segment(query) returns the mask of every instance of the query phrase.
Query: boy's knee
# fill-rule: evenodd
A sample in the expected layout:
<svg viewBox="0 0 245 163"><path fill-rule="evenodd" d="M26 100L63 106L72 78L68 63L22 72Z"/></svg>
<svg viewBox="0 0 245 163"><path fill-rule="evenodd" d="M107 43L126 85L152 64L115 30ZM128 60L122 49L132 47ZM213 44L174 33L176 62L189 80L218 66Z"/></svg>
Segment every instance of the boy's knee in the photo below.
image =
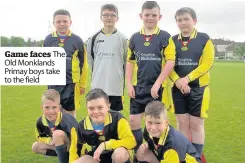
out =
<svg viewBox="0 0 245 163"><path fill-rule="evenodd" d="M85 155L80 158L74 161L73 163L83 163L90 162L92 162L90 161L94 159L89 155Z"/></svg>
<svg viewBox="0 0 245 163"><path fill-rule="evenodd" d="M121 147L116 149L115 149L112 155L112 160L117 163L118 162L126 162L130 157L129 153L125 148Z"/></svg>
<svg viewBox="0 0 245 163"><path fill-rule="evenodd" d="M66 135L64 131L60 130L56 130L53 132L53 136L52 134L53 139L57 139L57 138L61 139L65 139Z"/></svg>
<svg viewBox="0 0 245 163"><path fill-rule="evenodd" d="M204 120L200 118L199 119L197 118L193 119L195 118L191 119L190 124L190 129L193 131L197 131L198 132L204 129Z"/></svg>
<svg viewBox="0 0 245 163"><path fill-rule="evenodd" d="M205 125L201 124L190 123L190 127L191 131L194 131L198 132L202 130L203 130L204 126Z"/></svg>
<svg viewBox="0 0 245 163"><path fill-rule="evenodd" d="M32 146L32 151L35 153L39 153L39 142L34 142Z"/></svg>
<svg viewBox="0 0 245 163"><path fill-rule="evenodd" d="M61 130L55 130L53 133L52 137L53 141L53 144L56 146L63 145L61 144L66 144L67 138L67 136L65 132Z"/></svg>
<svg viewBox="0 0 245 163"><path fill-rule="evenodd" d="M140 151L139 153L139 149L136 153L136 157L138 161L144 161L144 157L142 153Z"/></svg>
<svg viewBox="0 0 245 163"><path fill-rule="evenodd" d="M130 115L130 126L132 130L136 130L141 128L141 117L140 117L137 115L138 116L134 115Z"/></svg>

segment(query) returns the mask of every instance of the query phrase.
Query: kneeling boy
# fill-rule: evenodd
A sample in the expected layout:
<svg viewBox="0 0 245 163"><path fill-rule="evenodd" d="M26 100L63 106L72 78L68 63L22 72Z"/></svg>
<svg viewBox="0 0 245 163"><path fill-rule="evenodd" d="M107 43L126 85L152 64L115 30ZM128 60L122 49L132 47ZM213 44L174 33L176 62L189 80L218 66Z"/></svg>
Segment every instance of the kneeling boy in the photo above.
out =
<svg viewBox="0 0 245 163"><path fill-rule="evenodd" d="M37 141L32 146L32 150L34 153L46 155L51 156L58 156L60 163L68 163L69 159L69 152L68 154L70 143L71 129L73 128L78 129L78 124L75 118L69 114L63 113L60 110L61 107L60 102L60 95L55 89L50 89L45 91L42 97L42 106L41 108L43 112L42 116L38 118L36 125L36 133Z"/></svg>
<svg viewBox="0 0 245 163"><path fill-rule="evenodd" d="M131 130L128 122L121 113L113 111L109 111L110 107L108 95L101 89L93 89L87 94L86 98L88 111L88 116L79 123L78 132L78 142L82 144L74 145L77 139L72 139L72 148L78 146L77 150L81 152L82 157L74 161L77 163L99 163L108 163L113 161L119 163L129 162L133 160L133 149L136 145L136 141ZM76 149L72 154L76 154L77 153Z"/></svg>
<svg viewBox="0 0 245 163"><path fill-rule="evenodd" d="M147 104L145 111L145 123L146 127L144 131L144 138L147 142L141 145L138 151L136 156L139 162L140 163L164 163L186 163L190 162L192 163L196 163L200 162L200 158L199 154L193 145L189 142L190 141L168 124L167 112L165 108L164 104L158 101L154 101Z"/></svg>

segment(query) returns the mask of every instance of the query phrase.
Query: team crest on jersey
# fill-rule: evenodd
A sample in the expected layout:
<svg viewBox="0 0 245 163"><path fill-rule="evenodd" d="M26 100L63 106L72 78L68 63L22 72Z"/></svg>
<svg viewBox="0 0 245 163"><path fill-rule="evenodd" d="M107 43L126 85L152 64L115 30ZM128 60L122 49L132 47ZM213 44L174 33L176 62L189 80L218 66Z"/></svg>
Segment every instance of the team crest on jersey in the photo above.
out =
<svg viewBox="0 0 245 163"><path fill-rule="evenodd" d="M105 142L105 137L106 136L102 135L98 137L99 140L103 142L104 140Z"/></svg>

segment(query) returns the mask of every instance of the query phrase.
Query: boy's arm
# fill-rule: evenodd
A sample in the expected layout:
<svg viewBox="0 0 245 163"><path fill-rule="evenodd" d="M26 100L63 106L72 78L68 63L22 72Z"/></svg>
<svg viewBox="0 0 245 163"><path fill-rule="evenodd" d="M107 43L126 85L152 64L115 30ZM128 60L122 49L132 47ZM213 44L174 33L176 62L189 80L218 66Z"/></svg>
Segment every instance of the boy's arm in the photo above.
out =
<svg viewBox="0 0 245 163"><path fill-rule="evenodd" d="M82 137L81 133L80 124L78 128L79 129L75 129L74 126L71 130L71 142L69 152L70 153L69 158L69 163L72 163L81 156L81 151L84 143L84 139Z"/></svg>
<svg viewBox="0 0 245 163"><path fill-rule="evenodd" d="M163 53L164 57L166 61L162 69L161 73L156 81L159 85L161 85L163 81L167 78L171 71L172 71L175 64L175 56L176 52L175 45L172 39L172 37L170 37L168 41L168 45L165 49Z"/></svg>
<svg viewBox="0 0 245 163"><path fill-rule="evenodd" d="M86 49L87 53L88 63L91 69L92 70L94 62L94 60L92 56L92 48L91 50L92 42L92 38L89 38L87 42Z"/></svg>
<svg viewBox="0 0 245 163"><path fill-rule="evenodd" d="M113 150L120 147L125 147L127 149L133 149L136 145L136 141L134 136L131 130L128 122L125 118L121 118L118 123L118 140L113 139L109 139L111 140L105 142L105 150Z"/></svg>
<svg viewBox="0 0 245 163"><path fill-rule="evenodd" d="M71 163L75 161L75 160L79 158L78 154L77 150L78 152L78 150L77 146L78 142L77 132L75 128L73 127L71 130L71 142L69 150L69 163Z"/></svg>
<svg viewBox="0 0 245 163"><path fill-rule="evenodd" d="M124 81L125 79L126 71L127 57L127 53L129 46L129 41L126 37L124 41L124 50L123 57L124 61L123 65L124 69ZM122 101L124 104L124 94L123 92ZM124 85L124 89L125 89L125 83ZM124 90L122 91L124 92Z"/></svg>
<svg viewBox="0 0 245 163"><path fill-rule="evenodd" d="M50 144L50 143L52 139L52 137L41 137L39 131L37 127L35 128L36 138L38 142L42 142L46 144Z"/></svg>
<svg viewBox="0 0 245 163"><path fill-rule="evenodd" d="M170 149L168 150L164 153L163 160L160 161L160 163L179 163L180 162L179 157L177 151L174 150L174 149Z"/></svg>
<svg viewBox="0 0 245 163"><path fill-rule="evenodd" d="M134 66L136 63L136 57L133 51L133 47L132 38L131 38L128 46L127 53L127 57L126 72L126 80L128 85L132 85L132 81Z"/></svg>
<svg viewBox="0 0 245 163"><path fill-rule="evenodd" d="M167 79L167 78L172 70L173 70L175 64L175 60L176 54L175 45L172 39L172 37L170 37L168 41L168 44L163 53L164 57L166 61L166 62L163 66L162 70L159 76L156 81L151 90L151 94L153 98L157 98L159 97L158 92L159 89L165 79Z"/></svg>
<svg viewBox="0 0 245 163"><path fill-rule="evenodd" d="M213 64L214 60L214 55L215 51L214 50L214 46L211 40L209 39L206 44L203 50L202 58L203 62L194 70L187 75L187 77L189 81L190 82L198 78L199 78L207 73L211 68Z"/></svg>
<svg viewBox="0 0 245 163"><path fill-rule="evenodd" d="M85 46L83 42L80 43L83 44L79 46L83 46L79 49L78 53L78 57L80 62L80 69L81 73L80 80L80 88L85 89L86 89L87 79L88 71L88 67L87 54Z"/></svg>
<svg viewBox="0 0 245 163"><path fill-rule="evenodd" d="M170 74L169 75L170 78L173 82L174 83L180 78L178 74L177 74L175 70L172 70Z"/></svg>
<svg viewBox="0 0 245 163"><path fill-rule="evenodd" d="M134 88L132 82L133 75L134 71L134 67L136 63L136 58L134 50L133 52L134 47L132 39L134 37L131 37L129 44L128 50L127 53L127 57L126 72L126 76L127 88L128 94L130 98L135 98L135 93Z"/></svg>

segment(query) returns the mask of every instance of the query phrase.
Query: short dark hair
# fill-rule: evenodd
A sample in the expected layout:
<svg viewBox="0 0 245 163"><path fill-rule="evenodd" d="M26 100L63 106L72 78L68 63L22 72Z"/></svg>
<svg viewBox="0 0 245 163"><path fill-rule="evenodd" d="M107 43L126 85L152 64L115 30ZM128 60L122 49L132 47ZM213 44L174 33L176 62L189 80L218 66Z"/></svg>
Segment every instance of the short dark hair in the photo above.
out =
<svg viewBox="0 0 245 163"><path fill-rule="evenodd" d="M160 7L156 1L146 1L142 6L142 13L144 9L149 9L158 8L160 11Z"/></svg>
<svg viewBox="0 0 245 163"><path fill-rule="evenodd" d="M107 103L109 103L109 98L107 94L101 89L97 88L91 90L87 93L86 98L86 103L89 101L94 100L100 98L104 98Z"/></svg>
<svg viewBox="0 0 245 163"><path fill-rule="evenodd" d="M163 114L164 114L164 117L167 121L167 115L165 107L163 103L159 101L153 101L151 102L146 105L145 112L145 116L151 116L155 118L160 118L160 115Z"/></svg>
<svg viewBox="0 0 245 163"><path fill-rule="evenodd" d="M53 15L53 21L55 18L55 16L60 15L65 15L70 17L68 18L71 18L70 13L66 10L62 9L58 9L60 10L55 11Z"/></svg>
<svg viewBox="0 0 245 163"><path fill-rule="evenodd" d="M101 16L102 14L102 13L105 9L106 10L114 11L117 15L118 17L118 8L113 4L106 4L102 6L101 9Z"/></svg>
<svg viewBox="0 0 245 163"><path fill-rule="evenodd" d="M182 8L181 8L176 11L175 18L176 20L177 16L179 16L185 14L191 14L189 15L193 18L191 19L196 19L197 18L196 13L192 8L188 7L184 7Z"/></svg>

